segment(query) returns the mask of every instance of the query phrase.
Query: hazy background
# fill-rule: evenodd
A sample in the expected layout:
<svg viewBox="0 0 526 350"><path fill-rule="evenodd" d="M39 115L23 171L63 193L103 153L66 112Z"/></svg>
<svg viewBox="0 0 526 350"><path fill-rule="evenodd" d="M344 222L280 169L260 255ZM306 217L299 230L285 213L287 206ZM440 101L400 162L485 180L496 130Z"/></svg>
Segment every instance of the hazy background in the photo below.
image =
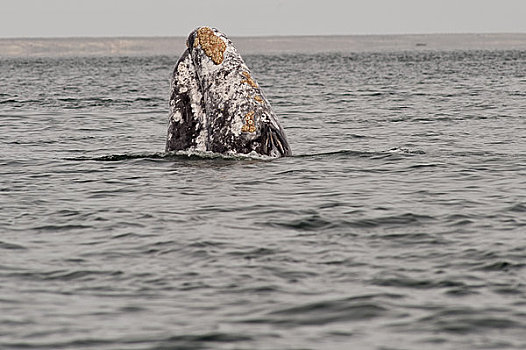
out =
<svg viewBox="0 0 526 350"><path fill-rule="evenodd" d="M82 1L60 0L2 0L2 9L0 13L0 38L38 37L161 36L185 36L194 28L201 25L214 26L231 36L361 34L459 33L526 33L526 0L435 0L431 1L413 0L367 0L345 1L332 0L316 1L292 0L229 0L225 1L209 0L155 0L151 1L117 0L98 0Z"/></svg>

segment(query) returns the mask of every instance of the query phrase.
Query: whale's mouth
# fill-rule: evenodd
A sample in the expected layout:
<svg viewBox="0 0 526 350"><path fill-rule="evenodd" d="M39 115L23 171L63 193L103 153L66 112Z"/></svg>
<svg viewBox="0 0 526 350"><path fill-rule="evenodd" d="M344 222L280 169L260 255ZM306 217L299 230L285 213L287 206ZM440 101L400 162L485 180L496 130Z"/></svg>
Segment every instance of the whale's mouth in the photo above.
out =
<svg viewBox="0 0 526 350"><path fill-rule="evenodd" d="M262 130L262 153L277 157L282 156L288 156L292 155L290 148L282 130L277 129L272 126L266 124L262 127L268 130Z"/></svg>

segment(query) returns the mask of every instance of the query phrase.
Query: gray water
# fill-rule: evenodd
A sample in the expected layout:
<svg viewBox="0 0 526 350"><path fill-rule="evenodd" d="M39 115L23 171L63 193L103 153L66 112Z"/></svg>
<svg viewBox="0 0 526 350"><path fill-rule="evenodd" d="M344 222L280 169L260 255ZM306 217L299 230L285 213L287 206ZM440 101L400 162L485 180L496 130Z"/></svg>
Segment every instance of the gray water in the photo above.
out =
<svg viewBox="0 0 526 350"><path fill-rule="evenodd" d="M280 118L295 156L274 160L163 153L168 115L169 75L178 57L164 56L127 57L5 58L0 60L0 208L0 349L524 349L526 345L526 107L526 50L415 51L346 53L245 55L246 60Z"/></svg>

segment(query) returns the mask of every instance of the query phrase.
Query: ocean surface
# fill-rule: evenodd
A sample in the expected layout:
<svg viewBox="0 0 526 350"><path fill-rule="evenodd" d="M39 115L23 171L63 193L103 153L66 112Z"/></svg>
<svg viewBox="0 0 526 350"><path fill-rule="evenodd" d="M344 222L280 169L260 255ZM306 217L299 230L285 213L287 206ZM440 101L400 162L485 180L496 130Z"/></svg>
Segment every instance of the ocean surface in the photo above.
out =
<svg viewBox="0 0 526 350"><path fill-rule="evenodd" d="M374 46L324 52L323 39L313 51L245 53L245 59L282 122L295 156L275 160L205 154L165 154L170 74L180 54L104 55L62 55L51 50L37 57L25 55L0 57L0 349L332 349L526 349L526 50L510 48L485 49L438 48L422 41L403 49Z"/></svg>

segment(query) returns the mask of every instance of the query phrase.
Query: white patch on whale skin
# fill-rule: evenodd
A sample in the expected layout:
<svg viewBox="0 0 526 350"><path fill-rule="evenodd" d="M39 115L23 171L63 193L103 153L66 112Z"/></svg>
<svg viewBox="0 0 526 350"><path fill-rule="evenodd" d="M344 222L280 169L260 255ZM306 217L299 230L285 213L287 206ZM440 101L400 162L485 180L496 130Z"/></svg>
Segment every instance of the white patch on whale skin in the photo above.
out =
<svg viewBox="0 0 526 350"><path fill-rule="evenodd" d="M200 88L195 78L194 79L196 73L190 56L187 56L185 60L179 64L178 71L171 83L172 87L172 94L177 85L179 88L179 93L188 93L193 114L200 117L204 114L200 107L200 103L202 99L202 95L200 91ZM179 114L179 119L174 119L174 121L180 121L182 114L178 111L174 110L174 101L171 101L171 110L172 114Z"/></svg>
<svg viewBox="0 0 526 350"><path fill-rule="evenodd" d="M201 126L200 131L196 139L195 151L206 151L206 142L208 134L206 126L207 120L205 111L201 107L202 96L200 87L195 77L196 75L195 69L190 55L188 55L178 66L173 78L171 81L171 93L172 97L176 86L179 90L179 93L186 93L190 101L190 107L193 118L198 120L199 122L196 126L196 130ZM182 113L175 105L175 100L170 100L170 121L176 123L181 122L183 117ZM168 136L168 140L172 139L173 135L171 132Z"/></svg>
<svg viewBox="0 0 526 350"><path fill-rule="evenodd" d="M203 152L207 150L206 144L207 140L208 133L206 129L205 128L201 128L201 130L199 134L196 139L196 146L192 148L193 150L197 151L201 151Z"/></svg>
<svg viewBox="0 0 526 350"><path fill-rule="evenodd" d="M171 116L171 122L178 122L182 120L182 113L180 111L176 110Z"/></svg>

